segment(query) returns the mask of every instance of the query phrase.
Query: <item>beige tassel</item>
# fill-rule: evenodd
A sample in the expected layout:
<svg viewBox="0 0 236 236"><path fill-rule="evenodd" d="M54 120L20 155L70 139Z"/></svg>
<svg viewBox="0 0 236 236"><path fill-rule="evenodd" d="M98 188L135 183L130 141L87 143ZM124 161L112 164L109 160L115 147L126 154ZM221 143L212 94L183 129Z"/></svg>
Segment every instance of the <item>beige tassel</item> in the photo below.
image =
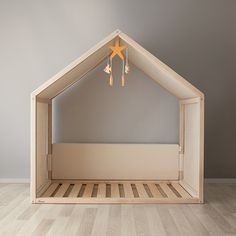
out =
<svg viewBox="0 0 236 236"><path fill-rule="evenodd" d="M125 78L123 74L121 78L121 84L123 88L125 85Z"/></svg>
<svg viewBox="0 0 236 236"><path fill-rule="evenodd" d="M113 78L111 73L109 80L109 85L112 86L113 86Z"/></svg>

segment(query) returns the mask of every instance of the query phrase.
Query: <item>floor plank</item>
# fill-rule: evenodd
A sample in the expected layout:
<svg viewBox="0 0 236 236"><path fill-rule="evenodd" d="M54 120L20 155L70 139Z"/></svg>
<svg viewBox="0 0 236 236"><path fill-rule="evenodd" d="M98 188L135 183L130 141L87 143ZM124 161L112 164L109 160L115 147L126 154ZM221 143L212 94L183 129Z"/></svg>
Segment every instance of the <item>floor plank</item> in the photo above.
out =
<svg viewBox="0 0 236 236"><path fill-rule="evenodd" d="M0 191L0 198L5 204L0 206L0 236L17 235L105 235L109 236L116 235L128 236L145 235L155 236L158 235L210 235L214 236L221 235L236 235L236 184L207 184L205 188L205 204L144 204L140 205L134 204L107 204L103 205L91 204L86 204L78 205L72 204L68 205L62 204L31 204L29 193L29 185L16 184L12 185L8 184L1 187L7 191ZM4 197L16 196L9 201Z"/></svg>

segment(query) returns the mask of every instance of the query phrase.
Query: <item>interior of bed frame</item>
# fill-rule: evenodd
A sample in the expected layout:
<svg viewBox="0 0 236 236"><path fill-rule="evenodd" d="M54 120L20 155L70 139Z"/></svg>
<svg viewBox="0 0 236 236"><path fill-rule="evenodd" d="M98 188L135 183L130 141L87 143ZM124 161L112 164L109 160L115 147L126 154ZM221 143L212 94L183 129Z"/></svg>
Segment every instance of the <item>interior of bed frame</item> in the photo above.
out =
<svg viewBox="0 0 236 236"><path fill-rule="evenodd" d="M36 202L59 203L163 203L167 202L174 203L194 203L199 202L199 155L198 150L199 140L195 138L198 128L199 123L196 122L196 114L199 110L200 103L198 99L194 99L189 103L181 102L180 109L184 110L184 118L180 124L183 130L179 132L184 134L184 139L180 140L180 144L128 144L106 143L57 143L46 146L44 144L45 140L38 138L38 145L40 148L37 157L37 167L36 174L38 190ZM41 112L46 114L42 120L38 119L37 131L40 138L47 136L47 142L51 143L51 135L48 136L48 122L52 122L48 119L48 104L40 102L38 102L38 115Z"/></svg>
<svg viewBox="0 0 236 236"><path fill-rule="evenodd" d="M175 144L124 144L94 143L58 143L52 144L52 99L45 99L45 93L40 96L36 97L36 101L33 105L36 112L36 141L35 186L35 202L42 203L144 203L195 203L202 202L202 185L200 150L201 141L200 126L202 125L201 114L203 103L202 99L199 97L183 99L179 98L179 112L180 116L179 131L179 143ZM132 49L129 54L132 60Z"/></svg>

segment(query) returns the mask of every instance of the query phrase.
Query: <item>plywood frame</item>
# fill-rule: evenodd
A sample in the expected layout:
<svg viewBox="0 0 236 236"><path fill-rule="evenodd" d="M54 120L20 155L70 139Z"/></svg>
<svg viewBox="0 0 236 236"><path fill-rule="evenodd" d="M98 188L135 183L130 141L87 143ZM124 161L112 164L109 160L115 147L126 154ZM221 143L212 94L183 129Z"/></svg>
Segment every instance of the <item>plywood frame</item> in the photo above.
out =
<svg viewBox="0 0 236 236"><path fill-rule="evenodd" d="M188 190L191 195L199 197L201 203L203 200L203 196L204 174L204 98L199 98L180 100L180 136L181 154L180 152L181 158L181 171L180 182L181 186ZM192 181L188 180L185 175L188 170L185 168L190 168L189 163L187 166L185 165L188 158L194 157L194 155L197 155L197 161L193 168L197 170L194 176L191 172ZM186 121L187 123L186 116L188 107L193 107L195 114L193 118L192 123L190 127L186 126ZM193 142L188 139L192 139L196 144L191 143L191 149L195 144L195 149L198 152L194 151L188 153L186 143ZM188 137L185 132L192 132L187 129L192 129L195 125L195 136L191 135ZM193 185L193 181L197 183L196 185Z"/></svg>
<svg viewBox="0 0 236 236"><path fill-rule="evenodd" d="M36 111L37 106L36 105L36 96L32 95L31 96L31 173L31 184L30 189L31 197L31 201L34 203L36 200L37 187L36 184L36 148L37 150L36 139L37 135L36 130L36 118L37 116Z"/></svg>
<svg viewBox="0 0 236 236"><path fill-rule="evenodd" d="M178 178L179 145L175 144L129 144L81 143L58 143L53 145L52 165L53 179L104 179L108 180L121 179L137 180L137 179L170 180L177 180Z"/></svg>
<svg viewBox="0 0 236 236"><path fill-rule="evenodd" d="M76 180L54 180L50 186L45 191L42 196L37 199L36 203L72 203L89 204L106 203L110 204L117 203L199 203L198 199L193 197L176 181L108 181L100 180L94 181Z"/></svg>
<svg viewBox="0 0 236 236"><path fill-rule="evenodd" d="M116 39L119 38L121 42L127 45L129 49L129 61L136 66L151 78L177 97L180 99L185 99L199 97L204 97L203 93L170 68L128 36L119 30L117 30L111 34L92 48L85 53L79 58L73 62L68 66L38 88L32 94L42 99L52 99L80 79L97 65L103 60L107 57L107 47L112 44L113 44Z"/></svg>
<svg viewBox="0 0 236 236"><path fill-rule="evenodd" d="M107 37L83 55L37 89L31 94L31 196L32 202L40 202L38 196L50 186L52 182L52 166L51 159L52 161L51 119L51 100L80 79L86 74L100 63L107 55L107 46L113 43L118 38L120 38L121 43L129 46L129 58L132 63L160 85L178 98L180 102L180 132L179 143L180 147L179 160L179 169L178 180L182 187L184 188L195 197L196 202L203 202L203 181L204 175L203 171L204 165L204 94L188 82L169 67L163 63L133 40L125 34L118 30L117 30ZM199 156L198 163L199 167L197 176L199 184L198 189L194 189L186 182L184 177L185 149L186 136L185 133L185 106L188 104L195 104L196 102L199 106L199 113L198 111L199 122L198 133L195 138L199 140L198 151L199 149ZM48 177L41 186L37 186L37 170L38 167L37 162L37 152L40 147L37 144L39 138L39 134L37 131L37 120L42 118L37 113L39 103L47 104L48 108L47 113L48 127L47 132L47 136L44 141L47 146L47 163ZM50 202L55 200L50 199Z"/></svg>

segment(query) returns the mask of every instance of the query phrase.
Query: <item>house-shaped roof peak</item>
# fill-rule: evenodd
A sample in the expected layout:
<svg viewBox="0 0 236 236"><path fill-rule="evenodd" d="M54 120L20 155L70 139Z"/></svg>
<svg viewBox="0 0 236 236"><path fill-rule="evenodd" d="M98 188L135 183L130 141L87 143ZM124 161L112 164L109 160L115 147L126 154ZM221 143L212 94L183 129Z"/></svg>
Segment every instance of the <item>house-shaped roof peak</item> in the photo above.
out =
<svg viewBox="0 0 236 236"><path fill-rule="evenodd" d="M179 99L184 99L200 97L204 97L203 93L201 92L182 77L161 61L125 34L119 30L116 30L73 62L42 85L32 93L32 96L36 96L41 99L52 99L84 76L103 61L107 56L107 50L108 46L112 45L118 36L120 39L120 43L128 46L129 54L129 61L135 66L146 74Z"/></svg>

